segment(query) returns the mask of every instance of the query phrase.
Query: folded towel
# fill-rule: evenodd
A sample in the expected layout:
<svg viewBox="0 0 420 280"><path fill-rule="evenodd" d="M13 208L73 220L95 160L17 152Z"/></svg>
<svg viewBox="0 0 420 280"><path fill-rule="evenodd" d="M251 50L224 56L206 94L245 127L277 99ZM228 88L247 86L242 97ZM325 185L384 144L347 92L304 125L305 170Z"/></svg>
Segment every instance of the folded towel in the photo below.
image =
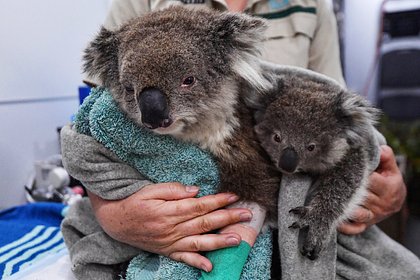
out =
<svg viewBox="0 0 420 280"><path fill-rule="evenodd" d="M96 88L84 102L75 118L75 127L78 132L91 136L115 153L121 159L137 169L140 173L153 182L180 182L185 185L191 185L200 186L199 196L207 195L216 193L219 182L219 175L216 163L208 152L202 150L194 145L178 141L170 136L158 135L136 125L121 112L108 91L103 88ZM130 264L127 271L127 279L187 279L199 279L200 271L182 263L174 261L166 257L144 252L135 258ZM251 251L242 273L241 279L270 279L270 274L272 243L271 231L259 235L256 242Z"/></svg>

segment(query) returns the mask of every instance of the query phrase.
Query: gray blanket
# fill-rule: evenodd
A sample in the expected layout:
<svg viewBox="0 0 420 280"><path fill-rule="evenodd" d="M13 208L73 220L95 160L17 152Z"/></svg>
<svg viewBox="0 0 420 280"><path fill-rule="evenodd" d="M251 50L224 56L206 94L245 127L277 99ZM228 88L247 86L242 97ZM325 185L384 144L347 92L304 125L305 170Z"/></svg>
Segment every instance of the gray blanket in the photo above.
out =
<svg viewBox="0 0 420 280"><path fill-rule="evenodd" d="M388 237L375 226L371 227L362 234L351 236L340 234L333 238L327 250L315 261L311 261L301 256L298 249L298 233L287 228L292 218L288 212L292 208L303 203L311 182L309 178L296 176L294 177L285 177L282 181L279 203L279 243L282 275L282 279L420 279L420 262L418 258L406 249ZM73 265L72 269L78 279L118 279L121 268L119 264L129 260L138 254L139 250L116 241L106 235L94 218L88 199L84 199L72 206L62 225L62 231ZM97 194L108 199L117 199L130 195L149 183L137 172L92 138L75 132L71 127L65 126L61 132L62 142L63 160L70 174L84 183L87 188ZM124 190L116 186L125 186ZM103 188L107 190L106 194L102 192Z"/></svg>

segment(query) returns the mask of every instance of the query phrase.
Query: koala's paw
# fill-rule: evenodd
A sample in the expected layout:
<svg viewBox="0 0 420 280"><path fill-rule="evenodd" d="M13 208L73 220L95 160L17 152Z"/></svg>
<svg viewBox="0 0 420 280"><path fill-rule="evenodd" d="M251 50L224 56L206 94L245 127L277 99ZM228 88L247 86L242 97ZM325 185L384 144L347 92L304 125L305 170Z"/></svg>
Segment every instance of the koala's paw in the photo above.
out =
<svg viewBox="0 0 420 280"><path fill-rule="evenodd" d="M296 214L294 215L298 216L298 220L293 223L293 224L289 226L289 228L300 229L304 228L309 226L309 218L308 220L309 215L308 215L310 211L308 207L303 206L301 207L297 207L290 210L289 213Z"/></svg>
<svg viewBox="0 0 420 280"><path fill-rule="evenodd" d="M305 256L311 260L313 260L317 259L320 253L325 247L325 242L327 239L326 235L327 237L328 232L329 231L325 232L324 231L319 229L309 228L309 229L304 240L303 245L301 249L301 253Z"/></svg>
<svg viewBox="0 0 420 280"><path fill-rule="evenodd" d="M310 207L297 207L289 211L289 212L299 217L289 228L300 229L308 229L302 232L304 235L303 241L303 245L300 252L311 260L318 258L320 252L325 248L325 244L328 239L329 233L329 229L328 225L323 224L321 219L317 218L313 212Z"/></svg>

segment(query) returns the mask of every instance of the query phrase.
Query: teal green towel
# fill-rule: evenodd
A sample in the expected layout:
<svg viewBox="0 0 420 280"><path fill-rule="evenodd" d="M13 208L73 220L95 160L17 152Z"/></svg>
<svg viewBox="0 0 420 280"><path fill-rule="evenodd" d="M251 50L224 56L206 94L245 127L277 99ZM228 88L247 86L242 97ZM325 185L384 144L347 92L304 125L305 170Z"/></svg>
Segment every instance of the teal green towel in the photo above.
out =
<svg viewBox="0 0 420 280"><path fill-rule="evenodd" d="M78 132L92 136L124 161L135 168L143 175L153 182L180 182L185 185L200 186L199 196L207 195L216 193L219 182L219 175L217 164L209 153L192 144L178 141L170 136L158 135L138 126L131 121L121 112L108 91L103 88L95 88L85 100L75 118L75 127ZM131 261L127 270L127 280L144 279L199 279L201 271L180 262L174 261L166 257L144 252ZM272 247L271 231L260 235L251 251L242 273L241 279L270 279L270 274Z"/></svg>
<svg viewBox="0 0 420 280"><path fill-rule="evenodd" d="M230 247L208 252L206 256L212 261L213 266L213 270L209 273L205 272L202 273L200 280L216 280L237 279L241 273L251 249L251 247L246 241L241 241L240 246Z"/></svg>

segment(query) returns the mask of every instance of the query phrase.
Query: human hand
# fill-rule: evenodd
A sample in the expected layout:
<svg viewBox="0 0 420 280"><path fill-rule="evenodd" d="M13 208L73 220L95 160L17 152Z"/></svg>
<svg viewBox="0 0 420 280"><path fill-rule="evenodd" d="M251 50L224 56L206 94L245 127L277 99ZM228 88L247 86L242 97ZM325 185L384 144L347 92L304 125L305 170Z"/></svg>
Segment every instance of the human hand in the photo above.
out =
<svg viewBox="0 0 420 280"><path fill-rule="evenodd" d="M381 148L380 164L376 171L372 173L369 179L369 188L367 197L363 205L355 210L352 215L353 217L351 222L347 222L339 226L338 229L342 233L351 235L363 232L366 228L383 220L401 209L406 197L406 187L402 177L402 175L397 165L393 151L389 146L383 145Z"/></svg>
<svg viewBox="0 0 420 280"><path fill-rule="evenodd" d="M198 252L203 251L210 251L226 247L237 246L241 241L241 237L233 232L217 234L203 234L238 222L251 220L252 215L248 209L220 209L238 200L236 195L229 193L223 193L196 198L198 187L186 187L179 183L163 183L146 186L136 193L125 199L116 201L104 200L89 192L89 196L97 219L106 233L115 239L147 251L167 256L175 260L180 261L208 272L212 270L212 263Z"/></svg>

